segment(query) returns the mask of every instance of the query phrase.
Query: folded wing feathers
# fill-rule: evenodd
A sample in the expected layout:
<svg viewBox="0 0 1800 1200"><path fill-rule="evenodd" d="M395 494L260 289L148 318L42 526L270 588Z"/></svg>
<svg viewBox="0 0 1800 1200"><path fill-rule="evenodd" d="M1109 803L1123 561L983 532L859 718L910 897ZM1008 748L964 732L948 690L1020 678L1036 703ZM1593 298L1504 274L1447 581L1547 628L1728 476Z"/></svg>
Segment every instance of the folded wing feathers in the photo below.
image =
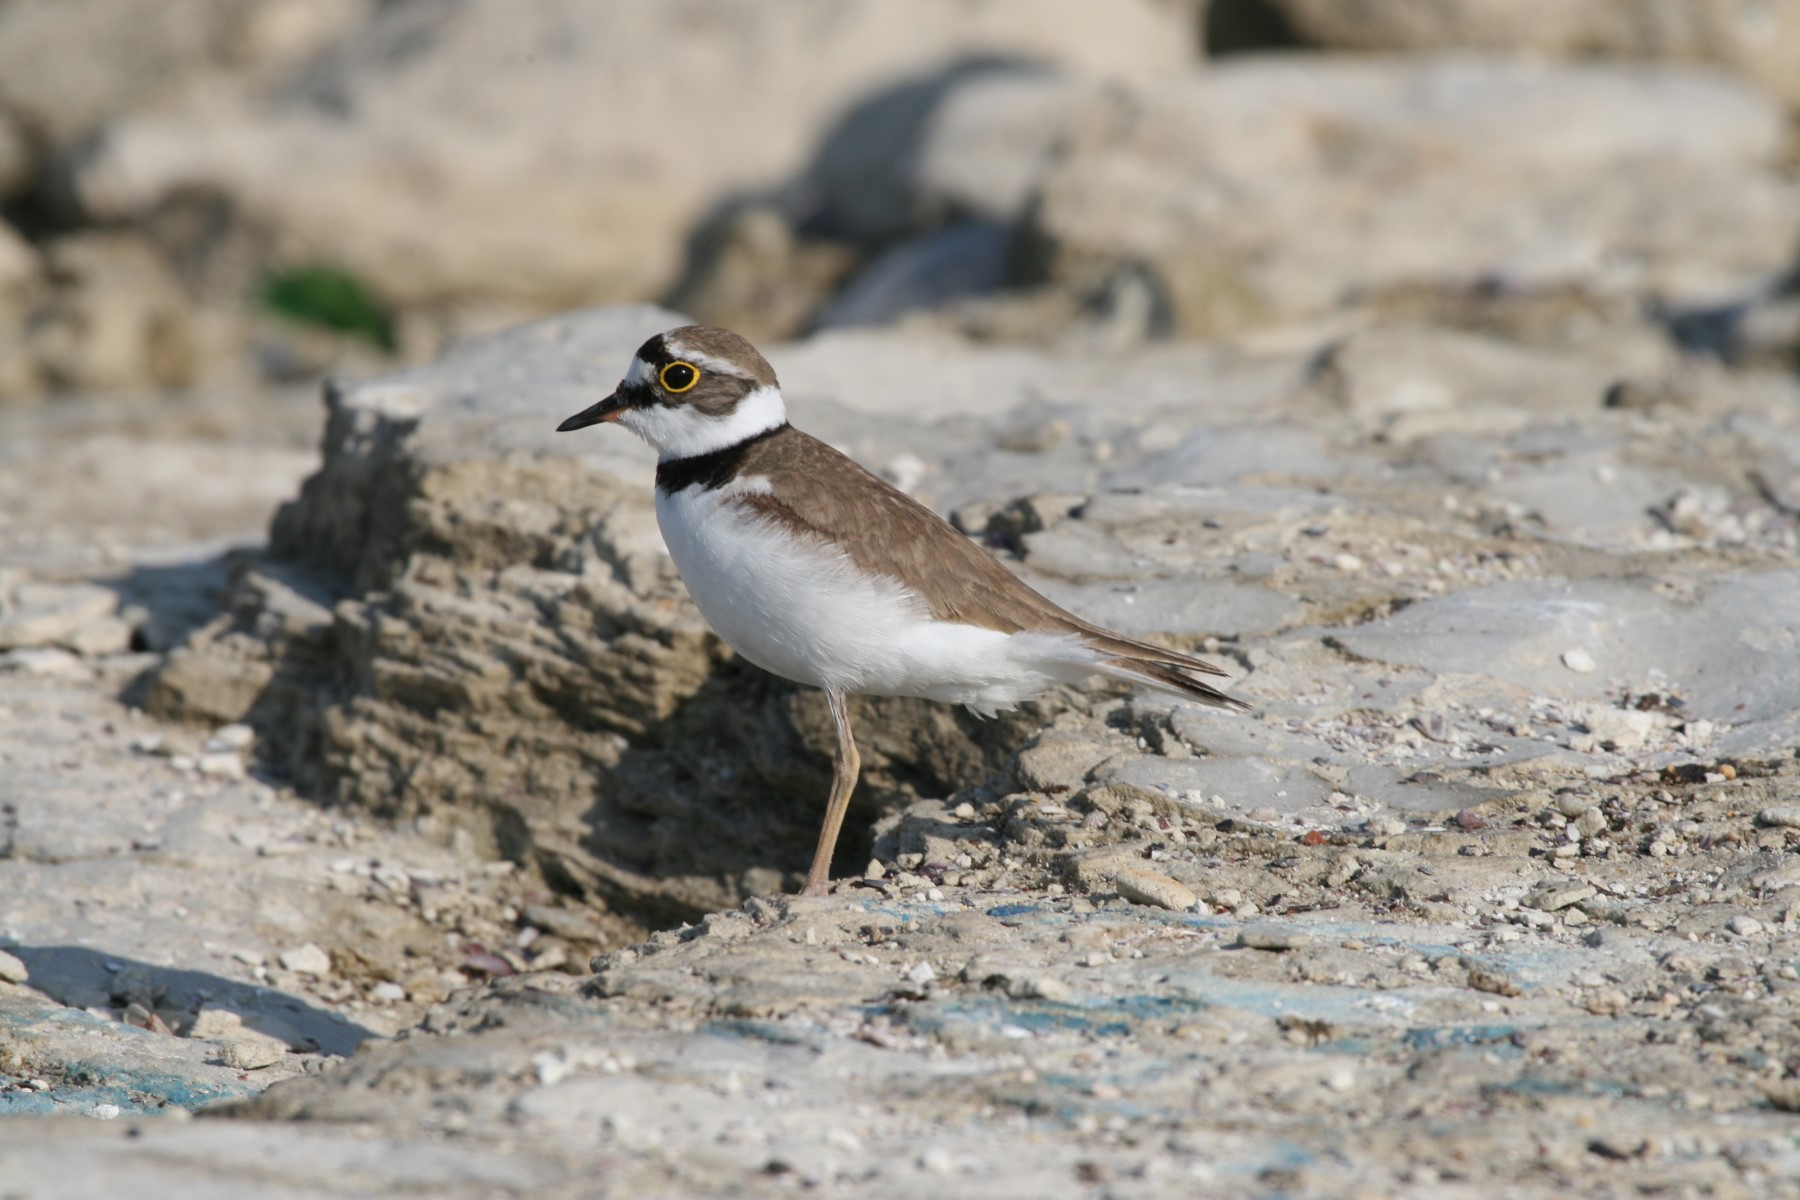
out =
<svg viewBox="0 0 1800 1200"><path fill-rule="evenodd" d="M1190 675L1226 676L1227 672L1201 659L1114 633L1077 617L1026 585L975 543L956 532L935 513L817 439L789 427L749 447L739 471L766 477L778 485L769 492L741 494L737 503L795 531L811 534L839 547L865 569L894 578L927 599L935 617L1012 632L1029 629L1062 630L1080 637L1087 645L1107 656L1099 668L1110 675L1135 679L1211 705L1247 711L1250 707ZM833 477L852 486L831 488ZM870 536L877 529L893 536Z"/></svg>
<svg viewBox="0 0 1800 1200"><path fill-rule="evenodd" d="M1110 655L1106 662L1112 673L1124 673L1179 695L1217 707L1251 712L1251 706L1205 683L1190 677L1189 673L1226 677L1227 672L1209 662L1166 648L1128 638L1074 619L1084 639L1089 645Z"/></svg>
<svg viewBox="0 0 1800 1200"><path fill-rule="evenodd" d="M1116 658L1106 661L1107 673L1119 677L1134 678L1180 696L1217 707L1241 711L1251 711L1252 706L1220 691L1212 686L1181 673L1180 669L1161 662Z"/></svg>

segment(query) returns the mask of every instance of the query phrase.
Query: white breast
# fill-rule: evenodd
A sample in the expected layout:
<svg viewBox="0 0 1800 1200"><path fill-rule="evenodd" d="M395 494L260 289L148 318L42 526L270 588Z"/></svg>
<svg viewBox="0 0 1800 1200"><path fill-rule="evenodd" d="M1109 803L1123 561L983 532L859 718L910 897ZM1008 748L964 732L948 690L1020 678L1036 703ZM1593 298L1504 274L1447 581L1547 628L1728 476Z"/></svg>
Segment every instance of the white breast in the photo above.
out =
<svg viewBox="0 0 1800 1200"><path fill-rule="evenodd" d="M732 488L656 493L656 508L663 537L693 599L715 631L742 656L770 671L799 682L853 693L916 696L963 704L984 713L1012 707L1056 682L1073 682L1093 672L1098 655L1070 635L1036 633L1012 634L931 619L928 607L899 581L862 572L844 552L815 537L800 536L735 502L743 492L765 489L767 484L745 479Z"/></svg>

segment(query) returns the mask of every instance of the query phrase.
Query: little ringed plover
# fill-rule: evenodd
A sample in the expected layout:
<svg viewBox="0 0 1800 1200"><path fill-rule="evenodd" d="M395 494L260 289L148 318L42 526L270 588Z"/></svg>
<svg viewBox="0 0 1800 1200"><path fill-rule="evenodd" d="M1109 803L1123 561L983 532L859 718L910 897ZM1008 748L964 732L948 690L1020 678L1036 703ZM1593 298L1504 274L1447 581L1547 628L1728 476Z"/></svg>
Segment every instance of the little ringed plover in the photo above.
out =
<svg viewBox="0 0 1800 1200"><path fill-rule="evenodd" d="M687 588L709 624L738 654L775 674L823 689L836 728L837 748L828 807L803 894L825 894L833 852L861 765L845 705L849 694L908 696L961 704L987 717L1051 688L1101 674L1225 708L1249 707L1196 677L1225 674L1201 659L1111 632L1077 617L1036 592L936 514L836 450L790 425L774 369L747 340L721 327L686 326L653 336L640 347L614 393L557 426L563 432L616 421L658 451L655 505L662 536Z"/></svg>

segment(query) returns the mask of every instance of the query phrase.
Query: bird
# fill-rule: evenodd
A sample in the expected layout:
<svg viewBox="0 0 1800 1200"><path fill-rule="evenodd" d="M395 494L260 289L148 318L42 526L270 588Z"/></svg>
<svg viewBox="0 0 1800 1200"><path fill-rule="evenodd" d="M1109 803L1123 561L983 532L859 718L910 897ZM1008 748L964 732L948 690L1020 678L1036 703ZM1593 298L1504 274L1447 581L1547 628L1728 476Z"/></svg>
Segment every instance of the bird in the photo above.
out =
<svg viewBox="0 0 1800 1200"><path fill-rule="evenodd" d="M791 425L775 370L750 341L720 326L688 325L652 336L638 348L615 391L556 426L560 433L606 424L620 424L656 450L655 511L664 542L691 597L710 626L740 656L779 676L824 690L836 737L833 780L817 845L801 895L827 895L833 854L861 765L847 706L852 694L916 697L961 705L988 718L1059 684L1076 684L1098 674L1226 709L1250 708L1201 679L1227 673L1199 658L1118 634L1073 615L1030 587L977 544L925 506L839 451Z"/></svg>

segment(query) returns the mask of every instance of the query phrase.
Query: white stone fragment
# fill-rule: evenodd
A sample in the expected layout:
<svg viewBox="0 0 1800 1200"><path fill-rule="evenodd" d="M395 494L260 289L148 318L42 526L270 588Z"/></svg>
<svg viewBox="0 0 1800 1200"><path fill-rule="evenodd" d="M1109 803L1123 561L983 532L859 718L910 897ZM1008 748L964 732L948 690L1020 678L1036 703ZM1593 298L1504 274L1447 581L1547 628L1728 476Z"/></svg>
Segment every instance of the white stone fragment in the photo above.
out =
<svg viewBox="0 0 1800 1200"><path fill-rule="evenodd" d="M198 755L195 759L195 767L202 775L221 779L240 780L246 777L246 769L241 755L234 751L213 751Z"/></svg>
<svg viewBox="0 0 1800 1200"><path fill-rule="evenodd" d="M280 1062L286 1052L284 1047L270 1039L256 1038L230 1041L221 1048L220 1058L224 1065L239 1070L255 1070L265 1068Z"/></svg>
<svg viewBox="0 0 1800 1200"><path fill-rule="evenodd" d="M1597 668L1597 663L1589 652L1578 647L1566 650L1561 657L1562 664L1569 670L1578 674L1592 674Z"/></svg>
<svg viewBox="0 0 1800 1200"><path fill-rule="evenodd" d="M1135 904L1159 907L1173 911L1184 911L1192 909L1198 901L1196 893L1168 875L1142 869L1128 868L1118 872L1115 878L1115 886L1120 896Z"/></svg>
<svg viewBox="0 0 1800 1200"><path fill-rule="evenodd" d="M297 947L284 951L279 955L278 960L284 969L301 974L323 977L330 974L331 964L329 955L315 944L310 942Z"/></svg>
<svg viewBox="0 0 1800 1200"><path fill-rule="evenodd" d="M1638 749L1645 745L1654 731L1667 724L1667 718L1658 713L1596 706L1583 712L1582 721L1594 737L1620 751Z"/></svg>
<svg viewBox="0 0 1800 1200"><path fill-rule="evenodd" d="M209 751L241 751L247 748L254 742L255 736L254 730L250 726L240 723L231 723L218 728L208 740L203 748Z"/></svg>

